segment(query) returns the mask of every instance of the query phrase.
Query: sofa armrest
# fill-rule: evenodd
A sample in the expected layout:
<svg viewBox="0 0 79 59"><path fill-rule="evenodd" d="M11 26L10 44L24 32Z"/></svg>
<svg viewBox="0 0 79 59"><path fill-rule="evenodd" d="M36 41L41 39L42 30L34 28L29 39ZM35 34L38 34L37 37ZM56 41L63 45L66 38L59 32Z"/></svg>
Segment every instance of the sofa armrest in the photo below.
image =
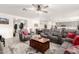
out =
<svg viewBox="0 0 79 59"><path fill-rule="evenodd" d="M47 38L47 35L43 33L39 34L43 37Z"/></svg>
<svg viewBox="0 0 79 59"><path fill-rule="evenodd" d="M62 38L63 41L70 42L71 43L73 39L69 38Z"/></svg>

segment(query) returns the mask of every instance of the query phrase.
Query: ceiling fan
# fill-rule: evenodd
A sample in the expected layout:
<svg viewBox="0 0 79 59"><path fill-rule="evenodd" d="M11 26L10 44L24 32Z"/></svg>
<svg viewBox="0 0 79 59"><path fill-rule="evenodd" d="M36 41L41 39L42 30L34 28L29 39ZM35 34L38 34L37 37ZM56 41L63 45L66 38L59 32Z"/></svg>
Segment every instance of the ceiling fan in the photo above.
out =
<svg viewBox="0 0 79 59"><path fill-rule="evenodd" d="M39 12L39 11L42 12L47 13L49 12L45 9L48 8L48 5L36 4L32 4L33 8L27 8L29 9L23 8L23 11L29 10L33 10Z"/></svg>

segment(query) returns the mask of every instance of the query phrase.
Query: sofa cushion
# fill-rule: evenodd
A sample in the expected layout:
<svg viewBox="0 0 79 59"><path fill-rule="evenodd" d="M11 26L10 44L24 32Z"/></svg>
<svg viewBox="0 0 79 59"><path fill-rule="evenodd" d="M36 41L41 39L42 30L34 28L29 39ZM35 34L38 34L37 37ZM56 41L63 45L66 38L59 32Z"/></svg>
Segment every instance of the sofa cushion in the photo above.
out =
<svg viewBox="0 0 79 59"><path fill-rule="evenodd" d="M22 34L24 35L28 35L28 32L23 31Z"/></svg>
<svg viewBox="0 0 79 59"><path fill-rule="evenodd" d="M41 36L47 38L48 36L44 33L40 33Z"/></svg>
<svg viewBox="0 0 79 59"><path fill-rule="evenodd" d="M77 34L73 33L69 32L67 35L68 38L74 39L76 35Z"/></svg>
<svg viewBox="0 0 79 59"><path fill-rule="evenodd" d="M72 40L74 39L68 38L62 38L63 41L67 42L72 43Z"/></svg>
<svg viewBox="0 0 79 59"><path fill-rule="evenodd" d="M61 35L60 31L54 31L53 34L53 36L56 36Z"/></svg>
<svg viewBox="0 0 79 59"><path fill-rule="evenodd" d="M75 37L72 43L75 45L79 45L79 35L75 35L77 36Z"/></svg>

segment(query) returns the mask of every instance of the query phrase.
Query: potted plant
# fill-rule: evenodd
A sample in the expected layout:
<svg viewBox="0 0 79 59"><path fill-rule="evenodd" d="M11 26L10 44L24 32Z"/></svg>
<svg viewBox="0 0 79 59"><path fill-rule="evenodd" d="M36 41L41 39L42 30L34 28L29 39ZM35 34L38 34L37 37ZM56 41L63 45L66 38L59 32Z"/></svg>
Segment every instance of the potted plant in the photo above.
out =
<svg viewBox="0 0 79 59"><path fill-rule="evenodd" d="M21 31L22 30L24 26L23 22L22 24L21 22L19 27Z"/></svg>
<svg viewBox="0 0 79 59"><path fill-rule="evenodd" d="M16 36L17 26L17 24L15 24L14 27L14 32L13 36Z"/></svg>
<svg viewBox="0 0 79 59"><path fill-rule="evenodd" d="M19 26L20 30L20 31L21 32L22 28L23 30L24 24L22 23L21 22ZM23 38L21 33L20 33L19 33L20 42L21 41L23 41Z"/></svg>

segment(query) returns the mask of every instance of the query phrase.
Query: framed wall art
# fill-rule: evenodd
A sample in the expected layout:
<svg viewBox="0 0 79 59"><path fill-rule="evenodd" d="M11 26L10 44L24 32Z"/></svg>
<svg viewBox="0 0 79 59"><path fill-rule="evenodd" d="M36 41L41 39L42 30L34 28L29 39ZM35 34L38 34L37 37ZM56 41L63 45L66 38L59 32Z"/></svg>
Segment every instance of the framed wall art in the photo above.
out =
<svg viewBox="0 0 79 59"><path fill-rule="evenodd" d="M0 18L0 24L9 24L9 19L1 17Z"/></svg>

